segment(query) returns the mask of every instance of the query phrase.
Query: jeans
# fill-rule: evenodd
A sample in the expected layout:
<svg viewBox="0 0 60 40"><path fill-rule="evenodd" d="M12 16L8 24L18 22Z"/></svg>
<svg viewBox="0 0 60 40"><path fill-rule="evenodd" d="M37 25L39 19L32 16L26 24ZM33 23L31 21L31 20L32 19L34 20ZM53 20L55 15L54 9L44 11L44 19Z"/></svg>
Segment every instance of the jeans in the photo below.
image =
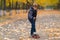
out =
<svg viewBox="0 0 60 40"><path fill-rule="evenodd" d="M31 28L31 35L35 34L33 33L36 32L35 23L36 20L34 19L29 19L30 22L32 27Z"/></svg>

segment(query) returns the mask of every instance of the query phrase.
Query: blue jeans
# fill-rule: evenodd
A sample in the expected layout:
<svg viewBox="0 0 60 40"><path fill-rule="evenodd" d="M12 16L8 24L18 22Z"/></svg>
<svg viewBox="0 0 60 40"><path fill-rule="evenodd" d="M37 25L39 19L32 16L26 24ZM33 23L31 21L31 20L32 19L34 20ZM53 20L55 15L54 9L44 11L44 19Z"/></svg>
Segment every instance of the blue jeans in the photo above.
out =
<svg viewBox="0 0 60 40"><path fill-rule="evenodd" d="M36 33L35 22L37 20L32 19L29 19L30 22L32 27L31 28L31 34L32 36L35 31Z"/></svg>

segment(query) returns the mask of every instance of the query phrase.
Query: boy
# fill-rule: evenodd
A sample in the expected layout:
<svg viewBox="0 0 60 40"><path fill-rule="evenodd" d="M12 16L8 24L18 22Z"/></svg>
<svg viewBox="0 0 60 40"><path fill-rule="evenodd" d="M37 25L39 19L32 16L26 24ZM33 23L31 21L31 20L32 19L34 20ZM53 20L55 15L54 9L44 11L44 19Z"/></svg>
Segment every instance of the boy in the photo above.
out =
<svg viewBox="0 0 60 40"><path fill-rule="evenodd" d="M31 36L34 38L40 38L39 35L36 34L35 22L36 22L37 10L38 5L37 4L33 4L33 5L30 9L28 15L28 19L30 22L32 27L31 28Z"/></svg>

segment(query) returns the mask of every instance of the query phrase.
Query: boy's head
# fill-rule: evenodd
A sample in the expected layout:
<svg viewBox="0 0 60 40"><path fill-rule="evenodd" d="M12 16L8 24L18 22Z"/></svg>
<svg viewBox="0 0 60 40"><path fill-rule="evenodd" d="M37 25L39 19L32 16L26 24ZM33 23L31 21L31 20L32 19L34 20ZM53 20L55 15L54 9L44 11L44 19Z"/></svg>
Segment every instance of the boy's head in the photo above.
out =
<svg viewBox="0 0 60 40"><path fill-rule="evenodd" d="M38 7L38 5L34 3L33 6L33 7L36 11Z"/></svg>

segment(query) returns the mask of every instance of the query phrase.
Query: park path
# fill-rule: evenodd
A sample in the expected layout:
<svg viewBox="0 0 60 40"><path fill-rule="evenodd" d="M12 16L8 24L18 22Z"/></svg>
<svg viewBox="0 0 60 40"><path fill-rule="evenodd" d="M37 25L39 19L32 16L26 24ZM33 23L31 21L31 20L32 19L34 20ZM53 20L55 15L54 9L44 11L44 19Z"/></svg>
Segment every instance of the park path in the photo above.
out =
<svg viewBox="0 0 60 40"><path fill-rule="evenodd" d="M30 36L31 25L30 22L28 21L27 17L26 17L27 15L24 14L24 16L22 16L20 15L20 16L18 16L18 20L15 21L13 22L11 19L12 22L11 23L7 23L7 24L0 26L0 40L60 40L60 14L59 14L60 12L54 11L54 12L50 11L48 12L48 11L43 12L43 11L40 12L40 11L38 12L39 14L37 15L37 20L36 20L36 29L38 34L40 35L40 39L34 39L29 37ZM17 17L14 20L16 19ZM21 17L20 16L21 16ZM20 19L19 19L20 18Z"/></svg>

